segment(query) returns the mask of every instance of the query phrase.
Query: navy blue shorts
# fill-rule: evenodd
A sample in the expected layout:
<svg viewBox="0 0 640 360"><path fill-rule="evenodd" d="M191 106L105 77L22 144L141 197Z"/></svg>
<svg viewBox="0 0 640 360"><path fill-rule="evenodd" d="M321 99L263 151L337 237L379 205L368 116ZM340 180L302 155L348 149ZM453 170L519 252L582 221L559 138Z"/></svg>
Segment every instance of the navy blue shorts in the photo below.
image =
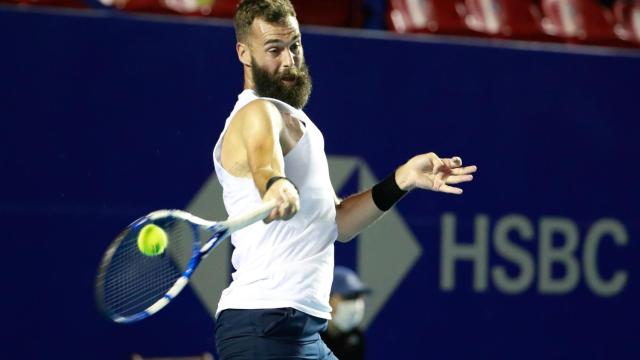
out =
<svg viewBox="0 0 640 360"><path fill-rule="evenodd" d="M321 339L320 332L326 330L327 320L311 316L294 308L278 308L276 309L229 309L221 312L216 322L216 344L221 360L268 359L302 359L325 360L338 360Z"/></svg>

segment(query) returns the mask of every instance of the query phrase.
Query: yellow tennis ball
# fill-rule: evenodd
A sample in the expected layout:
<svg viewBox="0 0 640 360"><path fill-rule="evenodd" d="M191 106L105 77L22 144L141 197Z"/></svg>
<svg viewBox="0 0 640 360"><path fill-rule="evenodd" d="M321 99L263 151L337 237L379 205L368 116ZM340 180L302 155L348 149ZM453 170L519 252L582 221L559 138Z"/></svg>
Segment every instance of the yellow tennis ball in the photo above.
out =
<svg viewBox="0 0 640 360"><path fill-rule="evenodd" d="M156 256L162 254L166 249L168 242L168 236L164 230L155 224L148 224L141 229L138 235L137 244L140 252L147 256Z"/></svg>

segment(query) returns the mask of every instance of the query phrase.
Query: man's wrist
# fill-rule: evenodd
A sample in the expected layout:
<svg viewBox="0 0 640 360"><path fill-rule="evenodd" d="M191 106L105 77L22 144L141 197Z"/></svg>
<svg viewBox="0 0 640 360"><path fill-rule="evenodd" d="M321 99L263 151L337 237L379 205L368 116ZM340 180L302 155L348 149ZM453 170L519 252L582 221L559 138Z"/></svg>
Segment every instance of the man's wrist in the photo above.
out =
<svg viewBox="0 0 640 360"><path fill-rule="evenodd" d="M382 211L388 211L392 206L406 195L408 191L402 189L396 181L396 171L374 186L371 191L373 201L377 208Z"/></svg>
<svg viewBox="0 0 640 360"><path fill-rule="evenodd" d="M283 176L273 176L267 180L265 187L265 193L267 192L272 185L276 182L280 180L285 180L292 184L296 191L297 192L299 193L297 186L288 178Z"/></svg>
<svg viewBox="0 0 640 360"><path fill-rule="evenodd" d="M394 174L394 178L396 183L401 190L405 191L409 191L413 189L414 185L410 178L410 172L406 169L405 164L396 170Z"/></svg>

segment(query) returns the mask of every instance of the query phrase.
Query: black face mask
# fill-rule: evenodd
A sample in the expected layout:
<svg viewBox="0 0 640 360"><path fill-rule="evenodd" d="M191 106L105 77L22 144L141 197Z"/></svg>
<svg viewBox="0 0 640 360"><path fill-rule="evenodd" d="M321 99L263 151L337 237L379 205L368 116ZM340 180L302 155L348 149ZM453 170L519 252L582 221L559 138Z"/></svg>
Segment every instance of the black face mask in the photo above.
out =
<svg viewBox="0 0 640 360"><path fill-rule="evenodd" d="M252 57L252 73L255 89L259 96L277 99L286 103L297 109L302 109L306 104L309 98L312 88L312 82L307 65L303 62L299 69L290 69L282 73L276 74L272 74L260 67ZM293 85L286 85L282 80L294 80Z"/></svg>

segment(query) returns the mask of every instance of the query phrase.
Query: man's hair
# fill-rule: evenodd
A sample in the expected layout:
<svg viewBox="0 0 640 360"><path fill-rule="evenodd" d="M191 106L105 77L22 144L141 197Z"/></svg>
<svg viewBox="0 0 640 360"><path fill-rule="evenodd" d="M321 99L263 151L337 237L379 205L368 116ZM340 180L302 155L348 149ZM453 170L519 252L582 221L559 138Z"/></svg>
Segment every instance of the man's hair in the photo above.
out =
<svg viewBox="0 0 640 360"><path fill-rule="evenodd" d="M257 17L269 23L283 24L289 16L296 16L295 10L289 0L242 0L239 4L234 17L234 25L237 42L245 41L250 31L251 25Z"/></svg>

